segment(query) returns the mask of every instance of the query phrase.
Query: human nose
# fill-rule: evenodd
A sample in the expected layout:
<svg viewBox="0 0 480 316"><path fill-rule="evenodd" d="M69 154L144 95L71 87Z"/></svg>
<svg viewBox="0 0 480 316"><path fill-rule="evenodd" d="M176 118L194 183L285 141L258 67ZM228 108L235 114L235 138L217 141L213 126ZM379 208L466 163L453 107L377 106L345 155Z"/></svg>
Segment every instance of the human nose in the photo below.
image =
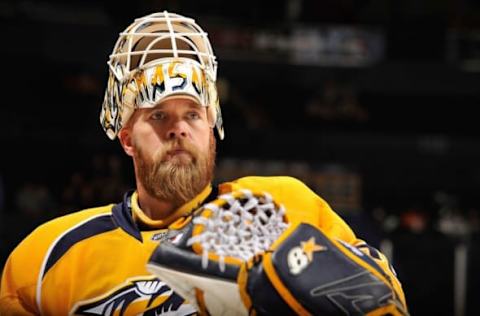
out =
<svg viewBox="0 0 480 316"><path fill-rule="evenodd" d="M186 123L182 120L175 120L171 125L168 131L167 132L167 139L185 138L188 136L188 127Z"/></svg>

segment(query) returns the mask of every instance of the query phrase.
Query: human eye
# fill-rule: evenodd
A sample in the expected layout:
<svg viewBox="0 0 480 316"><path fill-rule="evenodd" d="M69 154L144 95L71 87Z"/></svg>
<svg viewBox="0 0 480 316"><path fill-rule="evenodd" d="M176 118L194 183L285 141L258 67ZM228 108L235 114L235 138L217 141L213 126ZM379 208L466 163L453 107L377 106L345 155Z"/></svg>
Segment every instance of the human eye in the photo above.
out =
<svg viewBox="0 0 480 316"><path fill-rule="evenodd" d="M187 118L191 120L197 120L201 118L200 114L198 112L194 111L191 111L187 113Z"/></svg>
<svg viewBox="0 0 480 316"><path fill-rule="evenodd" d="M164 112L160 111L154 111L151 115L151 119L156 120L164 120L166 118L166 114Z"/></svg>

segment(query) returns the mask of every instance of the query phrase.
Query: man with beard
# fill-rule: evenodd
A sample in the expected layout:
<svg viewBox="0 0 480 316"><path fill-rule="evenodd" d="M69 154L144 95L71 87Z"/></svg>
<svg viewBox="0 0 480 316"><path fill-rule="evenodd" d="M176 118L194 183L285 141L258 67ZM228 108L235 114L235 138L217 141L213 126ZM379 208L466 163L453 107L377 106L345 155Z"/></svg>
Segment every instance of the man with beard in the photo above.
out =
<svg viewBox="0 0 480 316"><path fill-rule="evenodd" d="M0 295L0 315L161 315L165 314L184 315L199 313L198 302L187 301L173 290L171 286L148 271L146 265L158 245L177 237L171 234L188 221L188 215L221 194L244 189L267 191L277 200L286 206L289 223L309 223L325 230L343 242L356 246L374 259L388 277L392 290L401 304L405 304L400 284L391 270L384 256L358 239L344 221L319 197L298 180L287 177L247 177L216 186L212 186L216 141L213 131L215 127L219 138L224 139L223 125L215 83L217 63L206 33L190 18L164 11L137 19L121 33L108 62L109 76L100 118L103 128L110 139L118 138L123 149L133 160L137 189L126 193L122 202L81 211L55 219L40 226L22 241L9 257L3 271ZM317 245L308 243L312 252Z"/></svg>

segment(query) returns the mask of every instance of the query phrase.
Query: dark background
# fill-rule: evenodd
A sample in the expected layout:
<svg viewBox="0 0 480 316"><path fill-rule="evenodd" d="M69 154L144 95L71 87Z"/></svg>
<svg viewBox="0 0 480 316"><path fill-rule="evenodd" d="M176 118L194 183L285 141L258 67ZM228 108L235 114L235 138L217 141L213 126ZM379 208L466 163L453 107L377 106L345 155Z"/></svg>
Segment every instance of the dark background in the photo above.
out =
<svg viewBox="0 0 480 316"><path fill-rule="evenodd" d="M117 1L0 1L2 87L0 113L0 208L1 234L0 255L3 262L16 244L38 224L50 218L87 207L118 201L124 191L134 185L131 163L116 141L110 142L101 129L98 118L108 71L106 62L118 35L134 18L156 11L167 10L193 17L208 32L219 61L219 87L227 137L218 146L218 180L246 174L292 174L299 177L335 206L337 211L353 226L358 235L378 247L392 246L393 261L405 290L412 315L474 315L479 308L480 276L475 266L480 262L479 234L480 134L477 114L480 101L480 4L472 0L351 0L319 1L309 0L265 1L132 1L126 6ZM463 296L455 285L455 267L467 277L465 297L455 302L455 295ZM467 248L467 266L455 265L455 250ZM339 186L318 185L318 180L333 175ZM322 48L304 38L305 33L324 39ZM347 197L351 203L342 204L339 197ZM353 193L348 178L356 180Z"/></svg>

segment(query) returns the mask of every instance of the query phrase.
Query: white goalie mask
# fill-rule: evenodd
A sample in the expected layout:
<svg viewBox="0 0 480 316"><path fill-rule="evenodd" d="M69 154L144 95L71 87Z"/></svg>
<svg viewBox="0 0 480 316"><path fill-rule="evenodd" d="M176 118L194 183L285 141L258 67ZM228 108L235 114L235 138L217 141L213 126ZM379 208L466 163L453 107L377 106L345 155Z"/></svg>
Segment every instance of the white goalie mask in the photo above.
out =
<svg viewBox="0 0 480 316"><path fill-rule="evenodd" d="M224 138L223 124L216 86L216 80L217 62L206 33L197 25L193 19L165 11L160 13L156 13L137 19L120 34L108 61L109 69L109 76L104 99L100 116L100 121L108 137L113 140L121 129L128 121L135 109L152 107L168 98L179 95L189 98L206 107L209 120L212 127L216 126L220 139Z"/></svg>

